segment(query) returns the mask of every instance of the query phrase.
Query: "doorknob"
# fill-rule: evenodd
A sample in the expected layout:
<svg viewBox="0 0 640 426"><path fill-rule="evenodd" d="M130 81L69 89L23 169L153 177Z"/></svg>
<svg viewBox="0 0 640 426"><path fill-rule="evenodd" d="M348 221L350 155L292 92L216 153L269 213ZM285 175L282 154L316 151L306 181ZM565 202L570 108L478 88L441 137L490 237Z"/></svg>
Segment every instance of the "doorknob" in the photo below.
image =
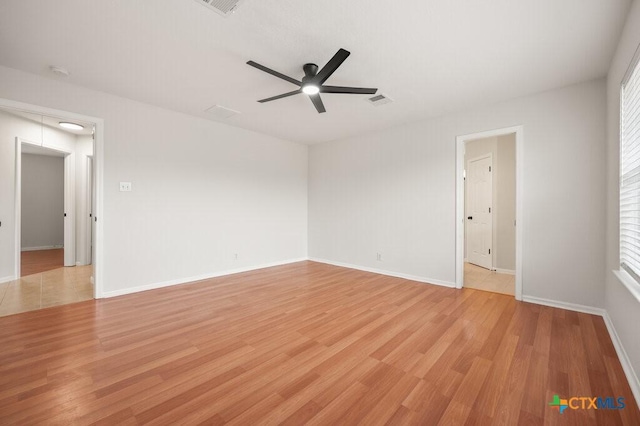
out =
<svg viewBox="0 0 640 426"><path fill-rule="evenodd" d="M472 220L472 216L468 216L467 219Z"/></svg>

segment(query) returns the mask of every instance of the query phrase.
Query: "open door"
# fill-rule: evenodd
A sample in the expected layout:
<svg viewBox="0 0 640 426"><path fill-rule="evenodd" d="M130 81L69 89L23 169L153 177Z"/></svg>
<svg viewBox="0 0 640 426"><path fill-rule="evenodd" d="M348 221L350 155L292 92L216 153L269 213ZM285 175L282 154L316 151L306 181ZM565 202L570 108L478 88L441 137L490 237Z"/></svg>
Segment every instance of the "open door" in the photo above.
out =
<svg viewBox="0 0 640 426"><path fill-rule="evenodd" d="M467 230L468 262L490 270L493 266L492 257L492 241L493 231L492 208L493 197L492 168L492 157L489 155L469 160L467 167Z"/></svg>
<svg viewBox="0 0 640 426"><path fill-rule="evenodd" d="M75 156L70 153L65 153L64 162L64 250L64 266L75 266L76 262L75 243L75 181L72 177L75 172Z"/></svg>

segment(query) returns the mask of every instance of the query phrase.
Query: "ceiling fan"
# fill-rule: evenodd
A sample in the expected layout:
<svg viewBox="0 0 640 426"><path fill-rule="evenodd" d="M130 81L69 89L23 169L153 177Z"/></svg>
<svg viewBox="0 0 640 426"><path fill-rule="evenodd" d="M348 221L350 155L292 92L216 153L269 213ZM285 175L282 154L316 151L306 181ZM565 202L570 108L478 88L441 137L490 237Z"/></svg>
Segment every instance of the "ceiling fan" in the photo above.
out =
<svg viewBox="0 0 640 426"><path fill-rule="evenodd" d="M327 112L319 93L358 94L375 94L378 88L361 88L337 86L329 86L323 84L349 56L350 52L341 48L322 69L318 72L318 65L309 62L302 67L305 75L300 81L259 64L253 61L248 61L247 64L291 83L300 87L297 90L268 98L257 101L263 103L272 101L301 93L307 94L318 112L321 113Z"/></svg>

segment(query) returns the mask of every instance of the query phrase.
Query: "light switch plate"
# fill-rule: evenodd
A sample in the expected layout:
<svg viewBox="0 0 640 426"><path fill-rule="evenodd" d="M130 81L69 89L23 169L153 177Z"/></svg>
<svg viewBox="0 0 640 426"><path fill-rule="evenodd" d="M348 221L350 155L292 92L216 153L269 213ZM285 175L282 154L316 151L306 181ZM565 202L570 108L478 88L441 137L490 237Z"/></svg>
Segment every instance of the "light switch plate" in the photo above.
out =
<svg viewBox="0 0 640 426"><path fill-rule="evenodd" d="M132 186L131 182L120 182L120 191L123 192L128 192L132 191Z"/></svg>

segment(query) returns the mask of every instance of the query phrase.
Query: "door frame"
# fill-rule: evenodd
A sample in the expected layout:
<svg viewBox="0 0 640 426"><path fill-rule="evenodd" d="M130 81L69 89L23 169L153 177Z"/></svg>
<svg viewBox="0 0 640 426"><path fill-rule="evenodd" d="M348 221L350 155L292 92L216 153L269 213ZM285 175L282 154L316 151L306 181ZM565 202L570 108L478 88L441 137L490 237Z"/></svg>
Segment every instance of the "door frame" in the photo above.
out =
<svg viewBox="0 0 640 426"><path fill-rule="evenodd" d="M76 253L75 234L75 179L71 179L70 170L71 165L75 160L74 153L63 149L47 147L39 143L27 140L20 137L15 137L15 151L16 155L15 162L15 222L15 279L19 279L21 275L21 219L22 207L21 203L22 177L22 145L27 144L37 146L44 149L58 153L63 155L64 163L63 191L65 216L63 224L64 230L64 266L75 266Z"/></svg>
<svg viewBox="0 0 640 426"><path fill-rule="evenodd" d="M490 246L492 251L489 255L491 265L489 269L492 270L494 269L494 259L495 251L493 246L494 244L494 229L495 225L494 220L494 216L492 213L491 218L491 233L490 238L491 242ZM490 151L489 153L483 154L477 157L469 159L465 165L467 171L469 170L467 166L470 162L476 161L487 158L491 160L491 166L493 169L493 155ZM491 208L493 213L494 207L494 192L493 173L491 176ZM469 263L469 249L468 245L467 236L464 236L467 250L466 257ZM464 195L465 196L464 203L465 203L464 207L466 212L466 205L468 201L466 197L468 194L467 190ZM464 230L468 231L468 226L469 225L465 224ZM469 213L464 213L463 218L468 214ZM463 178L463 184L467 184ZM463 192L465 189L463 187Z"/></svg>
<svg viewBox="0 0 640 426"><path fill-rule="evenodd" d="M506 135L515 133L515 143L516 157L515 161L516 187L516 241L515 248L516 252L515 279L515 300L522 300L523 294L522 262L523 256L523 183L524 157L523 152L524 142L523 125L515 126L456 136L456 266L456 288L462 289L464 281L464 228L465 224L464 217L465 205L464 182L464 167L465 143L471 140Z"/></svg>
<svg viewBox="0 0 640 426"><path fill-rule="evenodd" d="M94 160L94 180L93 184L95 200L94 220L96 225L96 231L94 235L94 254L93 258L94 278L94 298L97 299L104 297L103 281L104 239L104 227L102 218L104 217L104 119L61 110L0 98L0 107L31 113L59 117L63 117L70 120L77 120L95 123L95 127L93 156ZM16 248L19 254L19 245ZM15 198L19 194L15 194Z"/></svg>

